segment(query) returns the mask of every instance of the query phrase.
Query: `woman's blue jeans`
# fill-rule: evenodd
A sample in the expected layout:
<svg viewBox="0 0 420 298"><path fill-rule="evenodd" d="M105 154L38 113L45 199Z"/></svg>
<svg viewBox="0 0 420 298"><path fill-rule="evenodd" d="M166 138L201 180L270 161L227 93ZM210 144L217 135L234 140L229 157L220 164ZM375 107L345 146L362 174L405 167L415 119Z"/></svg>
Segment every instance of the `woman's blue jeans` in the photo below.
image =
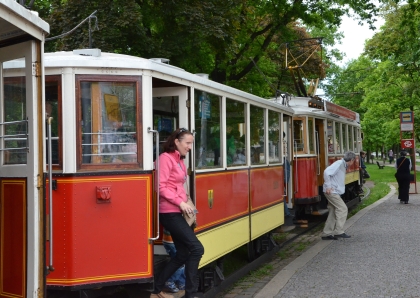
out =
<svg viewBox="0 0 420 298"><path fill-rule="evenodd" d="M186 277L185 292L185 298L193 297L193 293L196 292L198 287L197 280L198 265L204 252L204 248L200 241L197 238L192 228L186 222L181 213L160 213L159 217L160 221L164 228L170 232L176 249L176 254L174 258L172 258L159 275L155 283L155 293L159 293L164 287L164 285L168 278L180 267L185 264L185 273Z"/></svg>

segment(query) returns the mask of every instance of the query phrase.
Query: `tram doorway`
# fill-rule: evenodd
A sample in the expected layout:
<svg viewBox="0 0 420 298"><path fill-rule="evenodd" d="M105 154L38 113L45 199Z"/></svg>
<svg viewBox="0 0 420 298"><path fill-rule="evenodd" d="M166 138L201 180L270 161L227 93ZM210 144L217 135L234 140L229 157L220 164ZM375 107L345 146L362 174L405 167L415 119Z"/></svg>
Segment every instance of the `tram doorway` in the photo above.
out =
<svg viewBox="0 0 420 298"><path fill-rule="evenodd" d="M44 206L42 181L43 173L42 112L43 68L42 61L44 37L49 30L49 25L31 12L13 0L0 0L0 240L0 297L43 297L45 280L44 275L45 270L44 245ZM15 65L15 59L19 59L25 63L25 69L18 71Z"/></svg>
<svg viewBox="0 0 420 298"><path fill-rule="evenodd" d="M159 146L158 151L154 146L153 150L153 160L155 161L162 152L163 154L163 145L166 141L169 135L178 128L184 127L182 128L190 129L189 120L189 112L187 107L188 95L188 88L184 86L179 86L175 87L153 88L153 130L158 131L159 133ZM162 245L158 244L154 248L155 255L166 255L166 252ZM188 169L190 164L191 156L190 156L184 161ZM161 85L163 81L158 80L158 85ZM153 143L155 147L156 142L154 139Z"/></svg>

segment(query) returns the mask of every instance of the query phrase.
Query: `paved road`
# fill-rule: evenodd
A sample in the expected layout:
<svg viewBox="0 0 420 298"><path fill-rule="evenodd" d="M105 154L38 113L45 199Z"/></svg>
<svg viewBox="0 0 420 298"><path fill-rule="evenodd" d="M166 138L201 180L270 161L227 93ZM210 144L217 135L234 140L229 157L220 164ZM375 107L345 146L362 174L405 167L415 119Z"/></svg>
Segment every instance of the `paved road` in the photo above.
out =
<svg viewBox="0 0 420 298"><path fill-rule="evenodd" d="M410 205L399 204L393 185L391 191L387 196L361 211L349 219L346 224L346 233L350 234L353 238L334 241L327 241L319 240L309 249L294 261L282 268L269 280L263 280L242 291L226 294L225 298L255 297L259 298L328 297L420 297L420 194L410 194Z"/></svg>

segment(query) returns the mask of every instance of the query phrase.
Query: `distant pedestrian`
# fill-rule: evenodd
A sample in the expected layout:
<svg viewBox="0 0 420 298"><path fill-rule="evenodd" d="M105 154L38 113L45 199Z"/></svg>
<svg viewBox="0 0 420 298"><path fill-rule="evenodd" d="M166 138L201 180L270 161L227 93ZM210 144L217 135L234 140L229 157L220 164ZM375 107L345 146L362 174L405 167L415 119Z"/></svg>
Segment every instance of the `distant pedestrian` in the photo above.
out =
<svg viewBox="0 0 420 298"><path fill-rule="evenodd" d="M329 212L327 220L324 227L322 239L325 240L338 240L337 237L344 238L348 238L352 237L344 233L344 225L347 219L348 209L340 195L345 194L345 183L346 169L355 159L355 153L349 151L344 153L344 157L340 160L336 161L325 169L324 174L324 178L323 191L328 201L328 208Z"/></svg>
<svg viewBox="0 0 420 298"><path fill-rule="evenodd" d="M411 175L410 176L411 166L411 160L408 155L407 151L404 150L400 152L400 158L396 159L395 167L397 170L395 176L397 180L398 184L398 189L399 193L398 198L400 201L400 203L408 204L409 198L409 194Z"/></svg>
<svg viewBox="0 0 420 298"><path fill-rule="evenodd" d="M360 160L361 176L364 178L370 178L370 176L366 169L366 164L365 166L364 160L366 156L366 152L362 151L360 153Z"/></svg>
<svg viewBox="0 0 420 298"><path fill-rule="evenodd" d="M392 149L390 149L388 153L389 163L391 164L394 160L394 154Z"/></svg>

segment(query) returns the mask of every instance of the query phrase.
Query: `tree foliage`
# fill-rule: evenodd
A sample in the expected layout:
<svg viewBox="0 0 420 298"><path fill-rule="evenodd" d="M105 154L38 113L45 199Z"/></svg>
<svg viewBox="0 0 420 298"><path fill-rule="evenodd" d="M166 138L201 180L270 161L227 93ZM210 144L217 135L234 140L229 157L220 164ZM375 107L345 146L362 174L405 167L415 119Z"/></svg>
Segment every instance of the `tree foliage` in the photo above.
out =
<svg viewBox="0 0 420 298"><path fill-rule="evenodd" d="M70 0L36 0L34 9L40 10L40 15L50 23L52 37L69 31L97 9L98 29L92 33L93 46L105 51L141 56L146 58L163 57L170 59L171 64L181 67L191 72L202 72L210 74L211 79L263 96L273 96L273 91L270 86L290 92L294 89L289 75L285 70L285 44L290 41L313 37L305 28L311 28L311 32L335 30L341 21L341 17L352 12L360 19L372 23L377 12L372 0L322 0L316 1L250 0ZM51 41L46 44L47 51L68 50L89 47L89 26L83 24L74 33L56 41ZM327 67L330 63L326 54L318 50L308 61L305 66L305 75L310 78L320 76L320 66ZM266 79L256 70L254 62L265 75Z"/></svg>
<svg viewBox="0 0 420 298"><path fill-rule="evenodd" d="M420 34L418 29L420 25L419 2L410 0L408 4L400 4L390 1L385 8L385 24L365 45L365 54L350 63L336 73L331 85L327 88L330 93L347 94L345 97L333 96L333 101L353 109L361 113L362 122L365 138L363 143L366 150L380 151L392 148L399 148L401 138L411 138L411 133L400 135L400 112L407 111L414 111L415 123L419 123L420 118L418 114L420 103L419 69L420 65L419 51L420 47ZM361 96L349 96L355 91ZM419 132L420 126L416 124L415 131ZM416 132L417 141L420 140Z"/></svg>

